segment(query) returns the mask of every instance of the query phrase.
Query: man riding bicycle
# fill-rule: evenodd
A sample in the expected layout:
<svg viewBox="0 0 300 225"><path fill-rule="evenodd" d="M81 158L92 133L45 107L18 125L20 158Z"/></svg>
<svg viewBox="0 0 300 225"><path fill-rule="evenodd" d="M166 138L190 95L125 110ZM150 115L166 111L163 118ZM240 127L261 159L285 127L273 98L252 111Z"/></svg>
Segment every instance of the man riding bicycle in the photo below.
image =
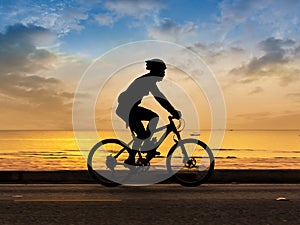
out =
<svg viewBox="0 0 300 225"><path fill-rule="evenodd" d="M165 75L166 65L162 60L158 59L152 59L146 61L146 69L150 71L150 72L134 80L125 91L120 94L118 98L118 106L116 110L116 114L125 121L127 128L129 125L130 131L134 134L136 138L133 144L133 151L129 152L129 157L123 162L130 165L135 165L135 156L136 154L142 143L144 140L144 145L147 145L147 141L149 143L152 135L155 130L159 120L159 116L151 110L141 106L142 99L151 93L158 103L177 119L180 119L181 113L174 108L157 86L157 82L161 82ZM149 151L146 158L148 161L152 158L155 153ZM149 121L145 129L142 121Z"/></svg>

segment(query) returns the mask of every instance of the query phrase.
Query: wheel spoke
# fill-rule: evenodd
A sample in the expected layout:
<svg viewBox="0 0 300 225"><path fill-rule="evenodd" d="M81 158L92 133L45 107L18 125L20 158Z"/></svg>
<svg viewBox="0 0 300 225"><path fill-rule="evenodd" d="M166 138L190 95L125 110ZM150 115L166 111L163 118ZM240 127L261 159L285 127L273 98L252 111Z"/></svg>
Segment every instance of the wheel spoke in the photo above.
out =
<svg viewBox="0 0 300 225"><path fill-rule="evenodd" d="M181 184L187 186L196 186L206 181L211 174L214 168L214 159L211 150L203 142L193 139L186 139L181 141L172 149L168 155L167 164L168 172L174 174L175 179Z"/></svg>
<svg viewBox="0 0 300 225"><path fill-rule="evenodd" d="M103 141L101 143L97 143L94 147L90 152L88 159L88 168L91 175L96 181L103 185L108 186L116 186L120 184L124 183L130 173L130 170L124 166L124 161L128 156L128 151L123 151L118 158L113 157L125 147L121 142L115 139L108 139Z"/></svg>

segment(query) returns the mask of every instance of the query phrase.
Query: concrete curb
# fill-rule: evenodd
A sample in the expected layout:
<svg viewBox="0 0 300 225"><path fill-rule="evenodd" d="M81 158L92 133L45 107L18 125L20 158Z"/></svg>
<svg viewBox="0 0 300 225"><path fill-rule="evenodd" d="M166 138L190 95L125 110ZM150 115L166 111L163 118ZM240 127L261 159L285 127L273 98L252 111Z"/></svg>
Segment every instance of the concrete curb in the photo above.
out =
<svg viewBox="0 0 300 225"><path fill-rule="evenodd" d="M300 170L290 170L286 169L288 170L215 170L213 175L212 176L209 180L209 182L216 183L272 183L300 183Z"/></svg>
<svg viewBox="0 0 300 225"><path fill-rule="evenodd" d="M213 174L207 183L300 183L300 170L225 170L215 170ZM64 171L0 171L0 184L13 183L67 183L95 183L95 181L89 176L88 171L82 170L75 171L68 170ZM160 183L172 183L175 181L171 178L170 178Z"/></svg>

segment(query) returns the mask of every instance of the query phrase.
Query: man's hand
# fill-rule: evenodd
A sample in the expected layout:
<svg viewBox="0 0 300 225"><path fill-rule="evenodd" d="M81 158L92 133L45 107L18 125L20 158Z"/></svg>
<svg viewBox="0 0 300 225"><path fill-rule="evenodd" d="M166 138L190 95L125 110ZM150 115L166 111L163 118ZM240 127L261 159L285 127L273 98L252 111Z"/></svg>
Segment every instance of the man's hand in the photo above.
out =
<svg viewBox="0 0 300 225"><path fill-rule="evenodd" d="M182 115L180 111L176 110L173 114L173 116L174 118L179 120L180 119Z"/></svg>

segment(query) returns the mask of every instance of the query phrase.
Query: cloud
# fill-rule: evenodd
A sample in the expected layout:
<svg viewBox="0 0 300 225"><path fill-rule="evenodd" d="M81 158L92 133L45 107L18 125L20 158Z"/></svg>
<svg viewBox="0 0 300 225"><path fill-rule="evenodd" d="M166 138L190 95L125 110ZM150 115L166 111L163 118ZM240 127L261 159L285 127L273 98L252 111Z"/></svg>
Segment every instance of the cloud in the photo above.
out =
<svg viewBox="0 0 300 225"><path fill-rule="evenodd" d="M52 29L56 29L60 31L62 33L67 33L71 31L72 30L80 31L80 30L84 29L84 26L80 23L88 19L88 15L84 10L83 13L80 9L70 8L66 8L62 13L60 17L55 21L55 26L52 27Z"/></svg>
<svg viewBox="0 0 300 225"><path fill-rule="evenodd" d="M298 56L300 56L300 46L295 49L295 54Z"/></svg>
<svg viewBox="0 0 300 225"><path fill-rule="evenodd" d="M117 19L112 16L113 15L107 14L96 14L98 15L94 15L94 19L98 22L98 24L106 26L110 26L114 24L116 20Z"/></svg>
<svg viewBox="0 0 300 225"><path fill-rule="evenodd" d="M219 42L215 42L207 44L202 43L198 42L189 47L188 48L200 55L204 57L207 62L212 63L216 63L219 61L223 61L230 56L230 57L234 57L239 58L246 53L245 49L237 45L233 44L226 44Z"/></svg>
<svg viewBox="0 0 300 225"><path fill-rule="evenodd" d="M259 87L255 87L252 91L249 92L249 95L257 94L260 93L264 91L263 88Z"/></svg>
<svg viewBox="0 0 300 225"><path fill-rule="evenodd" d="M37 46L50 44L56 39L56 35L50 31L50 30L43 27L30 24L26 26L21 24L16 24L14 25L8 26L6 30L6 37L10 42L15 41L19 41L28 42L32 44Z"/></svg>
<svg viewBox="0 0 300 225"><path fill-rule="evenodd" d="M146 0L109 0L104 3L106 9L110 11L110 12L118 18L126 16L130 16L138 18L142 18L146 16L150 16L156 13L162 8L164 7L164 4L159 0L154 0L150 1Z"/></svg>
<svg viewBox="0 0 300 225"><path fill-rule="evenodd" d="M285 47L289 46L295 43L291 40L286 40L286 41L278 39L271 37L259 43L259 45L258 45L263 52L264 50L264 55L258 58L253 58L250 63L249 63L245 69L245 72L248 74L254 73L271 64L271 65L275 63L277 64L286 63L288 60L286 56L287 54Z"/></svg>
<svg viewBox="0 0 300 225"><path fill-rule="evenodd" d="M198 42L187 47L201 57L204 61L210 68L218 77L220 79L224 78L222 82L227 84L228 76L228 72L235 68L239 66L244 62L248 60L250 54L245 49L241 47L239 43L232 43L228 44L221 42L216 42L208 43Z"/></svg>
<svg viewBox="0 0 300 225"><path fill-rule="evenodd" d="M170 19L163 19L161 22L154 26L149 28L148 31L150 37L161 40L176 41L182 40L183 39L191 35L194 35L197 29L197 26L192 22L188 22L182 25L183 24L178 24L173 21Z"/></svg>
<svg viewBox="0 0 300 225"><path fill-rule="evenodd" d="M40 70L51 68L53 63L57 60L57 56L54 54L44 49L39 49L35 46L46 42L42 38L50 39L54 39L54 35L48 30L44 28L32 25L26 26L20 24L16 24L7 28L6 34L0 34L0 44L1 48L0 53L0 72L4 73L11 72L19 72L34 73Z"/></svg>
<svg viewBox="0 0 300 225"><path fill-rule="evenodd" d="M166 6L159 0L150 1L144 0L110 0L106 1L102 4L102 8L107 12L103 13L98 13L93 16L96 21L101 25L106 26L111 26L117 22L121 19L125 17L129 17L133 18L137 20L141 20L147 17L155 17L161 9Z"/></svg>
<svg viewBox="0 0 300 225"><path fill-rule="evenodd" d="M60 36L68 33L72 30L76 30L78 31L84 29L84 25L80 24L88 19L88 11L93 9L93 5L94 6L99 3L94 2L90 5L88 1L84 2L79 1L75 1L71 3L62 1L47 1L47 3L43 4L37 2L32 0L25 1L18 2L18 1L13 4L0 8L0 12L3 16L4 24L8 24L21 23L24 25L34 24L37 26L44 27L53 31Z"/></svg>
<svg viewBox="0 0 300 225"><path fill-rule="evenodd" d="M246 1L238 0L234 1L230 1L224 0L226 1L222 1L219 5L220 9L220 22L230 24L234 23L238 24L244 22L252 15L254 11L260 10L266 7L268 1L262 2L258 0Z"/></svg>
<svg viewBox="0 0 300 225"><path fill-rule="evenodd" d="M299 74L300 70L299 63L299 58L296 53L299 46L299 44L293 40L289 39L285 39L285 40L272 37L265 39L258 44L259 49L264 53L259 57L254 57L247 63L231 70L229 74L243 76L242 82L250 82L259 79L263 77L269 77L274 76L280 78L280 84L284 86L299 79Z"/></svg>
<svg viewBox="0 0 300 225"><path fill-rule="evenodd" d="M52 10L47 11L44 9L40 9L40 11L36 11L33 15L35 16L25 16L21 21L24 25L33 24L40 26L45 27L52 30L55 32L59 35L64 35L68 33L72 30L80 31L81 30L85 27L81 25L81 21L87 20L88 18L87 14L85 12L81 12L80 9L69 8L71 9L66 9L62 10L54 9L57 11L50 11Z"/></svg>
<svg viewBox="0 0 300 225"><path fill-rule="evenodd" d="M42 4L33 0L15 2L14 4L6 4L5 7L0 8L0 14L2 14L4 24L8 24L21 23L25 25L32 24L50 29L60 36L66 35L71 31L80 31L84 29L87 21L89 22L96 22L103 26L110 26L124 17L130 17L139 20L157 15L160 10L165 7L164 3L160 0L154 0L150 1L144 0L106 0L102 1L92 0L85 1L81 0L71 1L48 1ZM5 29L4 25L0 24L0 28Z"/></svg>
<svg viewBox="0 0 300 225"><path fill-rule="evenodd" d="M235 0L224 0L219 4L220 14L218 18L218 24L217 28L224 33L225 38L231 35L235 35L237 29L241 29L249 35L253 35L254 38L257 34L261 38L265 38L264 35L266 34L280 38L297 37L300 23L299 18L299 13L300 1L281 1L271 0L263 1L255 0L251 1ZM248 30L255 30L255 34L248 33Z"/></svg>
<svg viewBox="0 0 300 225"><path fill-rule="evenodd" d="M298 93L290 93L286 95L289 97L296 98L300 100L300 92L296 92Z"/></svg>
<svg viewBox="0 0 300 225"><path fill-rule="evenodd" d="M35 126L43 129L44 122L51 124L51 120L54 126L62 126L66 124L62 121L58 125L55 121L61 120L71 113L71 103L74 95L64 90L65 86L61 80L51 77L45 77L40 74L46 71L50 71L54 69L60 58L56 54L45 49L40 49L35 45L39 43L40 36L53 35L48 29L31 25L27 26L18 24L13 26L8 27L6 32L0 35L0 99L1 121L6 120L13 115L19 119L23 118L31 121L30 129ZM13 120L6 124L8 129L16 125ZM23 124L18 124L20 129Z"/></svg>

